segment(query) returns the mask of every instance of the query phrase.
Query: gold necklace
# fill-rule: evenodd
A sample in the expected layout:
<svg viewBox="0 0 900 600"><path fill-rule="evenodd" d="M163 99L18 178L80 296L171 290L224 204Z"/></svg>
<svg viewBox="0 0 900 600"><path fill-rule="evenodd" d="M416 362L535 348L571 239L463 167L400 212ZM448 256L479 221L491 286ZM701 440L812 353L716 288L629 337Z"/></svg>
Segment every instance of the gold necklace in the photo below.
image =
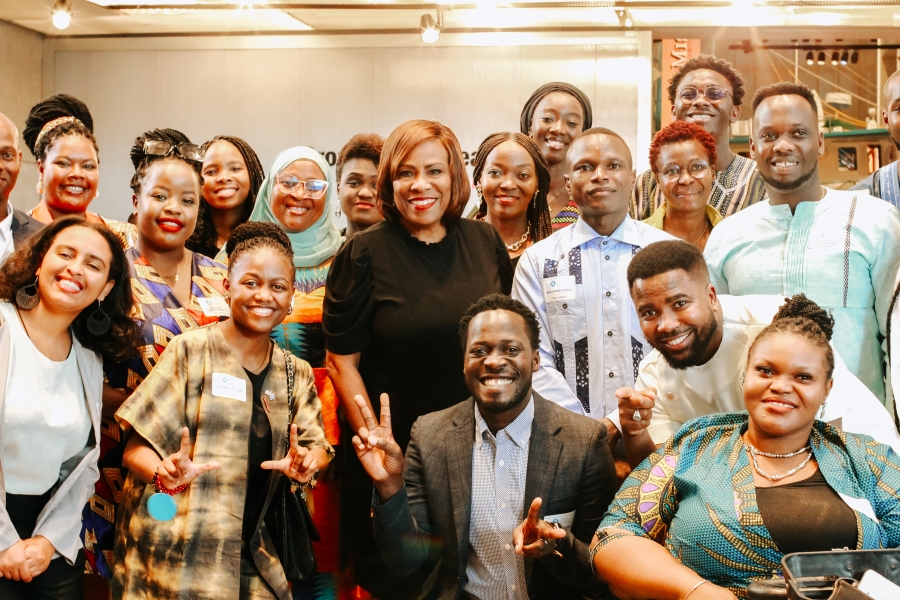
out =
<svg viewBox="0 0 900 600"><path fill-rule="evenodd" d="M170 281L177 284L179 280L180 273L183 269L188 259L191 255L191 252L186 250L184 257L178 267L174 276L167 276L160 273L154 268L160 278Z"/></svg>
<svg viewBox="0 0 900 600"><path fill-rule="evenodd" d="M709 220L707 218L706 223L706 225L700 235L692 242L691 243L692 245L696 245L697 243L707 232L709 230L710 224Z"/></svg>
<svg viewBox="0 0 900 600"><path fill-rule="evenodd" d="M522 245L526 243L530 235L530 224L528 224L527 230L520 239L516 242L512 244L506 244L506 247L509 252L514 252L520 249Z"/></svg>

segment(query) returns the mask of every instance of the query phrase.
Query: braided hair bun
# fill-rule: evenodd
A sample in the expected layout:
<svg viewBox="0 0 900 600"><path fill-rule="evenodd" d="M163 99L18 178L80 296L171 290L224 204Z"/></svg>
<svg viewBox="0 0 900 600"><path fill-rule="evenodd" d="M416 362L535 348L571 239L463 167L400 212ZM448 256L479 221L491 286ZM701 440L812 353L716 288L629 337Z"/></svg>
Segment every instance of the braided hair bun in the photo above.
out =
<svg viewBox="0 0 900 600"><path fill-rule="evenodd" d="M290 240L284 231L278 226L273 223L263 222L248 222L235 227L225 247L229 260L229 266L234 265L240 256L246 252L260 248L270 248L285 257L293 267L293 252Z"/></svg>
<svg viewBox="0 0 900 600"><path fill-rule="evenodd" d="M772 321L794 318L800 318L807 319L815 323L821 330L829 342L831 341L835 322L833 318L828 312L813 301L809 299L803 294L798 294L790 298L786 298L785 303L781 306Z"/></svg>
<svg viewBox="0 0 900 600"><path fill-rule="evenodd" d="M46 156L46 149L55 139L66 133L77 133L83 135L96 144L93 137L93 131L94 125L91 113L84 102L68 94L57 94L41 101L32 107L26 120L25 128L22 133L24 141L36 159L43 160ZM62 123L49 131L39 140L39 134L46 124L64 117L73 117L75 122Z"/></svg>

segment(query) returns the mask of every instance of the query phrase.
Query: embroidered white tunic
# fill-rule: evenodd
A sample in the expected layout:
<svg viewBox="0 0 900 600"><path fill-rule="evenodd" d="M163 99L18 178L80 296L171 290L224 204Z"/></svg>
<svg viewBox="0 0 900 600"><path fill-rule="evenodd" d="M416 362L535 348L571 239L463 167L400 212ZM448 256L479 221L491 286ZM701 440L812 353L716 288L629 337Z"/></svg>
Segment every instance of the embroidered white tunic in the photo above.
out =
<svg viewBox="0 0 900 600"><path fill-rule="evenodd" d="M848 368L884 403L885 394L882 340L886 334L887 315L900 263L900 212L888 203L861 192L826 190L827 194L819 201L799 203L793 216L787 205L771 205L767 199L726 219L712 231L704 253L712 282L721 295L775 294L787 297L802 293L832 313L835 320L834 344Z"/></svg>

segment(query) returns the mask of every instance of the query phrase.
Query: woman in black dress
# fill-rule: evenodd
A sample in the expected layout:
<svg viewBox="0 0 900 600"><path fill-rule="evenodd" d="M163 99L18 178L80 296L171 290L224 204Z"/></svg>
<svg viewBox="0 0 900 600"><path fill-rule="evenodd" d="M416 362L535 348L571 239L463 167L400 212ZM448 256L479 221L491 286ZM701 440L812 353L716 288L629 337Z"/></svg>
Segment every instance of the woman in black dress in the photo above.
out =
<svg viewBox="0 0 900 600"><path fill-rule="evenodd" d="M378 169L378 206L386 220L350 237L335 258L327 280L323 322L328 353L326 363L349 426L341 428L348 437L364 423L353 397L362 395L378 415L380 394L390 396L394 438L402 448L406 448L413 423L421 415L451 406L469 397L462 373L463 353L458 337L458 322L467 308L486 293L509 293L513 274L507 248L494 228L485 222L459 219L471 190L458 140L450 129L435 121L413 120L400 125L387 139ZM355 456L347 452L342 517L344 547L354 552L351 561L359 584L382 599L405 597L416 584L387 579L373 540L370 512L372 485Z"/></svg>

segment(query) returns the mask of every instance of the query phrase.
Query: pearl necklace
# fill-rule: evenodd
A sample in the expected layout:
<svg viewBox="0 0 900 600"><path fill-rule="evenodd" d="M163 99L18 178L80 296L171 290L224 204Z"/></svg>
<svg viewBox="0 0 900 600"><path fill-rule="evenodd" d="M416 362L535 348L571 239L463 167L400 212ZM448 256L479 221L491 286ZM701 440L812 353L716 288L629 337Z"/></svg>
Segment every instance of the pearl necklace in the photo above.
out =
<svg viewBox="0 0 900 600"><path fill-rule="evenodd" d="M512 244L506 244L507 251L514 252L523 246L522 245L526 243L530 235L530 224L528 224L526 231L520 239L516 242Z"/></svg>
<svg viewBox="0 0 900 600"><path fill-rule="evenodd" d="M745 442L744 444L751 457L752 462L755 469L758 474L771 481L778 481L788 477L800 471L811 460L812 456L811 447L808 445L796 451L785 454L779 454L763 452L750 445ZM788 458L796 456L805 452L809 452L808 456L796 467L780 475L770 475L763 471L759 465L756 456L760 455L771 458Z"/></svg>

